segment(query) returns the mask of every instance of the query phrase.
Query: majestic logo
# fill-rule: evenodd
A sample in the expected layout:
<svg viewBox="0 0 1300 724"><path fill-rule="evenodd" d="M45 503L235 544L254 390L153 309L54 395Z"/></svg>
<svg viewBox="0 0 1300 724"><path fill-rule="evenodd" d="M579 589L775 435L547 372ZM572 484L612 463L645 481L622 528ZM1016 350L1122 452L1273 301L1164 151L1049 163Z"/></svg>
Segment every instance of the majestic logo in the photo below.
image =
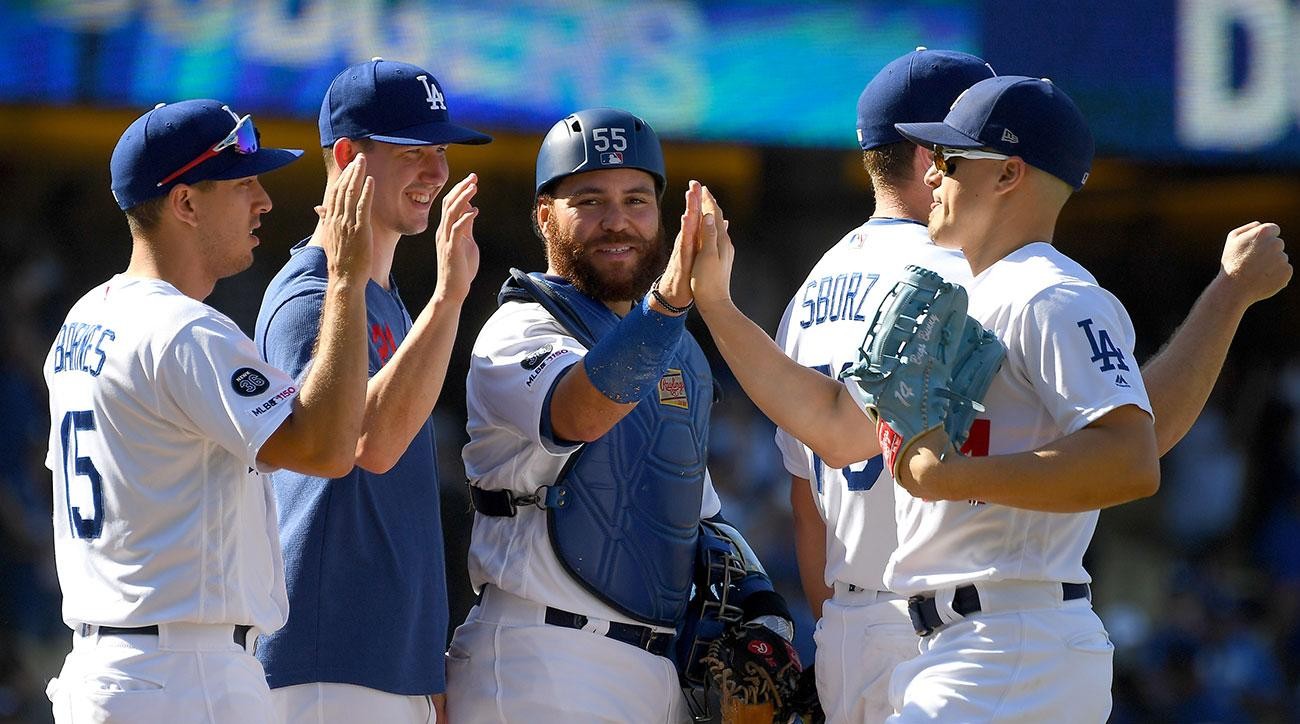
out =
<svg viewBox="0 0 1300 724"><path fill-rule="evenodd" d="M624 162L624 155L620 152L613 151L600 154L600 163L603 165L622 165Z"/></svg>
<svg viewBox="0 0 1300 724"><path fill-rule="evenodd" d="M1002 141L1010 143L1018 143L1019 139L1017 135L1013 133L1010 129L1004 129L1001 138Z"/></svg>
<svg viewBox="0 0 1300 724"><path fill-rule="evenodd" d="M1089 318L1078 322L1077 326L1084 330L1092 351L1091 362L1100 362L1099 371L1107 372L1117 368L1123 371L1129 371L1122 352L1115 346L1106 330L1098 328L1094 332L1093 325L1093 320Z"/></svg>
<svg viewBox="0 0 1300 724"><path fill-rule="evenodd" d="M660 404L685 409L689 409L686 387L682 370L669 368L658 384L658 394Z"/></svg>
<svg viewBox="0 0 1300 724"><path fill-rule="evenodd" d="M534 370L542 361L554 348L553 344L549 343L535 351L530 353L521 360L520 364L523 369L528 370Z"/></svg>
<svg viewBox="0 0 1300 724"><path fill-rule="evenodd" d="M231 386L236 393L244 397L255 397L262 393L269 387L269 383L265 376L256 370L246 367L236 370L231 379Z"/></svg>
<svg viewBox="0 0 1300 724"><path fill-rule="evenodd" d="M427 75L420 75L416 77L422 84L426 92L425 101L429 103L431 110L447 110L444 96L435 83L431 82Z"/></svg>
<svg viewBox="0 0 1300 724"><path fill-rule="evenodd" d="M1117 374L1115 378L1115 386L1123 388L1130 388L1131 386L1122 374Z"/></svg>

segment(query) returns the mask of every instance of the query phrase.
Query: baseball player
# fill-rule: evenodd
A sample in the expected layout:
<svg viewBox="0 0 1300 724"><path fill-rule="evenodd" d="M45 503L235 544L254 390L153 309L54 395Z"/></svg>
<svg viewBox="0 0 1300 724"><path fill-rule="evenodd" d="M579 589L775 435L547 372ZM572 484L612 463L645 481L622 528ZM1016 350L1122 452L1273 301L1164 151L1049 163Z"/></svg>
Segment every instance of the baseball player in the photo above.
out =
<svg viewBox="0 0 1300 724"><path fill-rule="evenodd" d="M249 267L260 218L272 205L257 176L295 160L302 152L261 147L253 120L214 100L192 100L156 107L132 123L117 143L111 159L112 192L127 218L133 245L128 269L89 291L71 308L44 364L52 421L47 465L53 471L55 550L66 624L73 629L73 649L47 691L59 722L276 722L262 668L251 652L258 633L279 629L288 609L271 488L264 474L279 467L332 476L346 470L360 430L365 381L363 281L371 259L368 225L371 191L363 162L333 183L321 207L326 267L321 344L312 371L298 381L260 359L251 340L227 317L202 303L217 281Z"/></svg>
<svg viewBox="0 0 1300 724"><path fill-rule="evenodd" d="M971 315L995 331L1009 352L986 399L989 437L966 457L953 453L942 429L903 445L900 483L914 495L898 498L899 544L886 569L885 588L909 596L909 613L922 640L920 657L899 665L891 679L890 698L898 720L1103 720L1109 710L1110 642L1091 608L1082 556L1100 508L1152 493L1157 483L1156 439L1137 367L1131 363L1131 328L1122 307L1084 271L1040 239L1050 239L1059 208L1083 180L1091 160L1091 138L1077 108L1048 81L1012 77L983 80L964 93L942 123L897 126L904 135L932 134L949 143L934 150L927 181L937 187L928 229L945 247L961 243L973 272ZM848 464L874 447L847 388L791 366L758 329L730 304L727 278L733 252L724 222L703 226L703 248L695 260L693 288L704 319L750 395L781 426L809 444L831 466ZM703 213L721 214L706 192ZM780 377L779 389L760 380ZM786 395L800 404L780 404Z"/></svg>
<svg viewBox="0 0 1300 724"><path fill-rule="evenodd" d="M278 711L286 722L443 722L448 608L432 416L443 383L463 303L478 268L479 252L473 236L477 179L472 173L455 185L444 199L435 245L439 278L432 298L413 322L390 275L395 248L404 235L424 233L435 198L448 179L447 145L487 143L490 137L451 123L441 86L431 73L407 63L376 59L346 68L332 81L322 104L319 122L328 178L337 180L363 153L374 184L372 231L374 254L365 285L369 372L364 420L353 468L340 478L283 472L271 476L278 503L291 611L284 627L264 640L256 653L264 665ZM298 376L312 364L327 273L320 225L312 235L298 244L267 289L255 331L258 349L270 363Z"/></svg>
<svg viewBox="0 0 1300 724"><path fill-rule="evenodd" d="M923 182L932 154L902 138L893 125L906 119L940 121L962 90L994 74L983 60L964 53L920 48L887 64L867 85L858 100L857 135L876 197L873 216L827 251L792 298L778 330L777 342L795 361L833 376L855 363L874 310L904 264L915 264L938 272L947 280L969 285L970 268L958 250L934 246L925 225L931 202L931 189ZM885 589L884 566L897 545L893 481L879 457L833 468L782 428L775 437L792 480L791 494L801 575L809 602L820 621L816 631L818 691L829 722L882 721L893 711L888 699L889 676L896 664L917 655L917 640L902 597ZM1276 293L1290 278L1290 268L1274 225L1249 224L1228 234L1222 271L1164 350L1142 367L1156 418L1157 443L1162 455L1182 437L1200 412L1216 379L1237 324L1248 305ZM980 423L965 452L983 450L985 422Z"/></svg>
<svg viewBox="0 0 1300 724"><path fill-rule="evenodd" d="M501 292L501 305L475 340L467 383L468 433L464 459L476 511L469 555L470 579L482 597L452 639L447 664L449 718L458 724L508 721L677 722L686 712L670 647L687 604L701 519L717 520L720 504L705 467L713 384L706 358L683 324L692 301L687 270L698 219L701 186L692 183L678 240L669 253L659 212L666 174L658 139L646 121L621 110L602 108L579 111L554 125L538 153L533 224L547 247L547 274L514 273ZM791 639L793 631L785 604L767 583L740 601L746 619L762 621Z"/></svg>

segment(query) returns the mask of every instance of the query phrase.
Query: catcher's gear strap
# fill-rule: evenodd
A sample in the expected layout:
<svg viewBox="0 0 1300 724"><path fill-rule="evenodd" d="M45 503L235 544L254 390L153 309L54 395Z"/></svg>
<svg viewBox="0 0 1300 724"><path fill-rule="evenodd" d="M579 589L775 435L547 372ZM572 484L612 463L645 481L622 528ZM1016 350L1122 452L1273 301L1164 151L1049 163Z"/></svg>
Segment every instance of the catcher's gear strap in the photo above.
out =
<svg viewBox="0 0 1300 724"><path fill-rule="evenodd" d="M526 495L521 495L509 490L487 490L470 483L469 488L471 503L476 512L492 517L515 517L520 506L535 506L539 508L560 507L566 504L567 492L564 488L556 486L541 486L536 492Z"/></svg>

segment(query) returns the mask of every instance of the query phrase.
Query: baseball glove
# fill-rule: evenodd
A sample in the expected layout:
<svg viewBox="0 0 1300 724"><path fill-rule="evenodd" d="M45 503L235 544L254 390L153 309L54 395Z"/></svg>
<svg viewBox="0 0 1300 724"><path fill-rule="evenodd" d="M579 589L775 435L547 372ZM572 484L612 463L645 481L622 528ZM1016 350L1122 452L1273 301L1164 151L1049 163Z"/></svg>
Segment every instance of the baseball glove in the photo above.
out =
<svg viewBox="0 0 1300 724"><path fill-rule="evenodd" d="M793 645L778 634L762 624L753 622L733 627L710 644L702 661L709 674L710 681L720 691L722 723L727 724L784 724L792 712L791 706L799 683L802 666Z"/></svg>
<svg viewBox="0 0 1300 724"><path fill-rule="evenodd" d="M876 426L886 465L896 480L899 476L899 464L907 451L922 435L945 424L950 406L949 383L967 318L967 294L961 286L947 283L936 272L909 265L903 278L889 291L879 307L860 349L860 362L842 375L855 381L848 389Z"/></svg>
<svg viewBox="0 0 1300 724"><path fill-rule="evenodd" d="M956 448L960 450L967 440L977 412L984 412L982 402L1005 356L1005 348L993 333L986 330L972 318L967 317L958 349L949 387L951 404L945 427L946 432Z"/></svg>

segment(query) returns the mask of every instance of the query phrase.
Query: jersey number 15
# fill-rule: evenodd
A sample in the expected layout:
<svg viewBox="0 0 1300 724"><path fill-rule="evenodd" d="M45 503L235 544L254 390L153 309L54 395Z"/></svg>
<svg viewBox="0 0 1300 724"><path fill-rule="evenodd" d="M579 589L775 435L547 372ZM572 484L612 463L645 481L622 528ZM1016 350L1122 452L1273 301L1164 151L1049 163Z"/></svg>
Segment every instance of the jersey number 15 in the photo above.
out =
<svg viewBox="0 0 1300 724"><path fill-rule="evenodd" d="M77 432L97 430L92 410L69 411L64 415L61 425L62 459L65 496L71 529L75 537L85 539L97 539L102 531L104 516L102 493L102 476L88 456L78 455ZM73 505L71 487L76 478L84 478L89 481L93 514L88 518L83 517L81 507Z"/></svg>

